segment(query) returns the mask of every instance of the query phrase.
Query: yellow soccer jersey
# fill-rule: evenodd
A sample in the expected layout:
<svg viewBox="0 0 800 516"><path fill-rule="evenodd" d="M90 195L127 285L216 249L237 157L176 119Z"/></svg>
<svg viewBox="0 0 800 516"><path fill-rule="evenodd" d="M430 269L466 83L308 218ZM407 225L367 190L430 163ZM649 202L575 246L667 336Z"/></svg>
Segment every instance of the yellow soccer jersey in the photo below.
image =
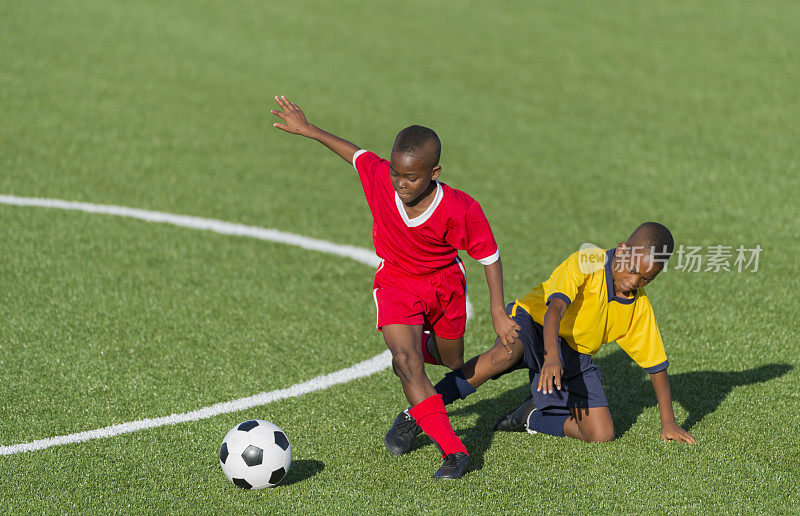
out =
<svg viewBox="0 0 800 516"><path fill-rule="evenodd" d="M562 298L568 306L561 321L559 333L575 351L593 356L603 343L616 341L636 363L651 373L662 371L668 367L666 355L651 304L643 288L639 288L631 298L616 296L613 284L611 267L615 249L605 250L596 247L575 252L554 270L549 279L535 287L525 296L517 300L514 310L519 306L529 313L535 322L542 325L549 301L555 297Z"/></svg>

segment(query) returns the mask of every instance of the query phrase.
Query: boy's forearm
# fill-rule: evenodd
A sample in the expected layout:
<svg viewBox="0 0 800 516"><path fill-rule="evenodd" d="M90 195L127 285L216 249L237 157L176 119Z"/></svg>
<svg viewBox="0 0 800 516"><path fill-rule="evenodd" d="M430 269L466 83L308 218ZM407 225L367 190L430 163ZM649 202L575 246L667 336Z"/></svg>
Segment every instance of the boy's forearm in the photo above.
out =
<svg viewBox="0 0 800 516"><path fill-rule="evenodd" d="M549 304L543 320L543 334L545 357L545 362L549 359L554 360L558 360L558 340L561 320L567 307L565 302L559 298L552 298Z"/></svg>
<svg viewBox="0 0 800 516"><path fill-rule="evenodd" d="M354 154L361 149L354 144L337 136L333 135L314 125L309 123L307 127L303 129L302 135L315 140L321 143L338 155L347 162L352 163Z"/></svg>
<svg viewBox="0 0 800 516"><path fill-rule="evenodd" d="M360 148L348 141L327 132L309 122L301 108L283 95L274 97L280 109L269 110L272 114L280 118L285 123L273 123L273 126L281 130L292 134L304 136L318 141L330 149L346 161L352 163L354 155Z"/></svg>
<svg viewBox="0 0 800 516"><path fill-rule="evenodd" d="M666 423L674 423L675 419L672 403L671 392L667 372L668 371L664 370L650 375L652 384L656 395L662 425Z"/></svg>
<svg viewBox="0 0 800 516"><path fill-rule="evenodd" d="M502 262L499 258L497 261L489 265L484 266L485 274L490 296L490 311L492 315L505 315L505 310L503 284Z"/></svg>

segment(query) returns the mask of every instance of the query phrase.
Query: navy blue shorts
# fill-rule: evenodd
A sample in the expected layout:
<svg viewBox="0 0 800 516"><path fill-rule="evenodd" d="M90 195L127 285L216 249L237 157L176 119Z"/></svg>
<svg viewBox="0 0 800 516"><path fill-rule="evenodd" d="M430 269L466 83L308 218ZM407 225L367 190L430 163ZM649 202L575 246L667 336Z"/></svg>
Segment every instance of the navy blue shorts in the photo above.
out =
<svg viewBox="0 0 800 516"><path fill-rule="evenodd" d="M543 327L534 321L524 309L517 305L513 318L521 328L519 338L524 346L523 364L528 368L532 394L537 409L547 414L569 414L569 408L607 407L608 403L601 382L599 367L593 363L591 356L574 351L563 338L559 338L559 355L563 368L563 375L561 381L561 390L555 389L549 394L537 391L541 368L544 361ZM505 307L508 314L512 315L514 302Z"/></svg>

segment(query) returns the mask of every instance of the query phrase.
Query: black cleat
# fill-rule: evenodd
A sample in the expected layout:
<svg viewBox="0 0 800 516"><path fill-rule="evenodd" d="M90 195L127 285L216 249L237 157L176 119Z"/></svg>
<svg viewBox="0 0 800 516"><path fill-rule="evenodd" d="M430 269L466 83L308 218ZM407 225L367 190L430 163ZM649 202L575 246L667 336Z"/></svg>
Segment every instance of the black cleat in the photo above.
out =
<svg viewBox="0 0 800 516"><path fill-rule="evenodd" d="M494 431L517 432L525 432L527 429L527 423L531 413L536 409L532 395L529 395L521 405L513 411L498 419L493 428Z"/></svg>
<svg viewBox="0 0 800 516"><path fill-rule="evenodd" d="M408 453L415 437L421 433L422 429L417 425L416 420L406 411L402 411L396 418L392 426L385 436L384 441L386 449L394 455L399 456Z"/></svg>
<svg viewBox="0 0 800 516"><path fill-rule="evenodd" d="M442 466L432 475L436 478L451 479L456 479L461 478L468 469L471 462L470 456L466 453L461 452L458 452L447 455L444 459Z"/></svg>

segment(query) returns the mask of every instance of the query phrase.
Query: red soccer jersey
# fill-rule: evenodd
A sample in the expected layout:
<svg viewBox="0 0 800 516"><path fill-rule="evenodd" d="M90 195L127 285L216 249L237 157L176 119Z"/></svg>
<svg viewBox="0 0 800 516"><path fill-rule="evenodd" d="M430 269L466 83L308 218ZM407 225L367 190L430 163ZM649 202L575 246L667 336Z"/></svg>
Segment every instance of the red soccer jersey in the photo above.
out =
<svg viewBox="0 0 800 516"><path fill-rule="evenodd" d="M424 213L410 220L391 182L389 162L366 150L360 150L354 154L353 163L361 181L373 218L373 240L376 254L390 266L412 275L425 275L453 264L458 256L458 250L466 250L469 255L484 265L489 265L499 259L499 251L488 222L478 202L465 193L437 181L437 187L434 200Z"/></svg>

